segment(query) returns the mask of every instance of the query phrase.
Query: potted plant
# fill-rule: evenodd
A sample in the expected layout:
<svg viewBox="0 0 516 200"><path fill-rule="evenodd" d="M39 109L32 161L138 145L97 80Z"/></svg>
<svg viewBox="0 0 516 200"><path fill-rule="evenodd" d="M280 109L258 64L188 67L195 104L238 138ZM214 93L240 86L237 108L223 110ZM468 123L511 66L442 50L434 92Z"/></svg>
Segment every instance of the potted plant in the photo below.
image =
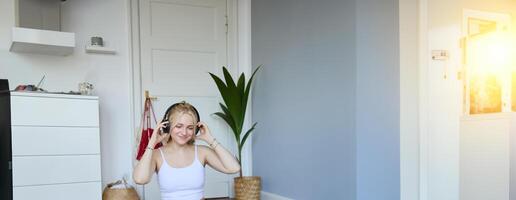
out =
<svg viewBox="0 0 516 200"><path fill-rule="evenodd" d="M213 113L225 121L231 129L236 141L238 149L238 161L241 167L242 165L241 153L244 145L247 139L255 128L257 123L254 123L242 136L243 131L243 127L250 90L253 79L256 73L261 66L259 66L253 73L247 83L246 82L244 73L242 73L236 83L226 68L223 66L223 72L225 83L222 79L211 73L210 74L216 84L224 102L219 104L223 112L219 112ZM249 200L260 199L261 183L261 178L257 176L242 176L242 170L240 170L239 177L234 178L235 184L235 199L244 199Z"/></svg>

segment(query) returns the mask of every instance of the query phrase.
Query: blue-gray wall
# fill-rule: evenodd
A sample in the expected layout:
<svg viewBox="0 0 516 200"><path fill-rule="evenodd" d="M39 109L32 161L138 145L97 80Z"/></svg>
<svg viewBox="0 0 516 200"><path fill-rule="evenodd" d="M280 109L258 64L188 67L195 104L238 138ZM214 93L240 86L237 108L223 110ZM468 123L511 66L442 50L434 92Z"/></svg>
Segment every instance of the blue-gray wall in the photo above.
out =
<svg viewBox="0 0 516 200"><path fill-rule="evenodd" d="M253 120L259 122L257 130L254 134L253 155L253 173L263 177L263 190L269 192L296 199L355 199L355 108L356 73L355 68L355 4L353 0L252 0L252 37L253 65L263 64L262 70L257 76L253 97Z"/></svg>
<svg viewBox="0 0 516 200"><path fill-rule="evenodd" d="M391 0L387 0L391 5L378 0L380 6L388 10L372 14L373 18L360 20L361 25L357 24L357 17L364 17L371 10L361 10L363 4L354 0L252 0L252 53L254 66L264 64L257 76L253 94L253 120L259 123L253 139L253 174L262 177L264 191L295 199L317 199L368 200L381 195L382 200L396 199L390 197L399 196L399 100L399 68L396 64L399 57L394 51L398 51L397 37L390 38L399 32L394 30L398 18L390 18L398 10L391 10L399 4ZM388 25L379 24L377 28L369 26L380 22ZM386 25L387 34L379 34ZM366 190L374 195L361 194ZM375 177L370 176L364 170L370 171ZM377 174L381 168L386 174ZM378 44L374 43L380 39L385 39ZM373 164L376 166L363 166L366 164ZM390 178L398 175L397 179Z"/></svg>
<svg viewBox="0 0 516 200"><path fill-rule="evenodd" d="M253 97L253 120L259 122L257 130L254 134L253 155L253 173L263 177L263 190L269 192L296 199L355 199L355 95L356 82L355 59L355 3L351 0L322 0L318 1L308 0L252 0L252 37L253 65L264 64L262 70L257 76Z"/></svg>
<svg viewBox="0 0 516 200"><path fill-rule="evenodd" d="M399 51L399 23L398 0L357 0L356 46L357 50L357 103L356 108L357 160L357 200L400 200L400 195L400 116L400 87L399 82L400 78Z"/></svg>

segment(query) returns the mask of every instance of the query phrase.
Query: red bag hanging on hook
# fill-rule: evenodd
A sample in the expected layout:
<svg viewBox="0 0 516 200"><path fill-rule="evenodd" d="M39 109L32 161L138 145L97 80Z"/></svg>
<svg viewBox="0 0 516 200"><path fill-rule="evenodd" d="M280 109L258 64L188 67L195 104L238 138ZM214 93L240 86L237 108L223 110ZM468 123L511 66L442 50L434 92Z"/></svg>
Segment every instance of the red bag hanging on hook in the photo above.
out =
<svg viewBox="0 0 516 200"><path fill-rule="evenodd" d="M156 118L153 109L151 100L148 98L146 98L145 101L144 113L141 119L142 120L141 125L142 129L140 142L136 159L140 160L143 155L144 154L147 147L150 139L153 133L154 129L151 128L151 112L154 119L155 124L157 124ZM161 147L162 145L163 144L159 143L155 145L154 149Z"/></svg>

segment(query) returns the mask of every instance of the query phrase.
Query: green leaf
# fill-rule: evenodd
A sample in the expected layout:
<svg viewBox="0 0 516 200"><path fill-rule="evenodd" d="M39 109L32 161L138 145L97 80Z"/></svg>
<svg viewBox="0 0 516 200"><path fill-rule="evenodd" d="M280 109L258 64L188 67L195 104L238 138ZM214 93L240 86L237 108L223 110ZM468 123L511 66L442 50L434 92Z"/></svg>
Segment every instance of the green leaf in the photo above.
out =
<svg viewBox="0 0 516 200"><path fill-rule="evenodd" d="M239 78L237 86L238 90L238 91L242 93L242 97L243 95L243 93L245 85L245 75L243 72Z"/></svg>
<svg viewBox="0 0 516 200"><path fill-rule="evenodd" d="M240 114L241 112L242 114L242 99L243 93L238 91L238 90L232 77L229 73L227 69L228 68L223 67L223 72L226 83L228 90L228 95L225 100L226 105L234 119L236 125L241 128L243 124L243 119Z"/></svg>
<svg viewBox="0 0 516 200"><path fill-rule="evenodd" d="M240 148L243 148L243 146L245 143L248 137L255 128L255 127L257 124L258 123L254 123L252 127L247 131L242 139L242 141L240 145L241 145Z"/></svg>
<svg viewBox="0 0 516 200"><path fill-rule="evenodd" d="M245 117L246 110L248 99L248 98L250 91L253 79L258 70L263 66L261 65L256 68L248 82L245 90L244 93L242 100L243 107L242 114L242 118Z"/></svg>
<svg viewBox="0 0 516 200"><path fill-rule="evenodd" d="M236 138L240 138L241 128L236 124L234 119L227 107L223 104L219 103L220 106L227 117L232 121L233 131Z"/></svg>
<svg viewBox="0 0 516 200"><path fill-rule="evenodd" d="M225 114L221 112L215 112L217 113L213 113L223 119L233 131L234 132L236 132L236 128L233 121L232 120L232 119Z"/></svg>
<svg viewBox="0 0 516 200"><path fill-rule="evenodd" d="M215 82L224 101L224 102L231 111L228 115L232 117L236 125L240 124L235 119L234 113L239 111L241 109L237 109L236 110L235 105L239 105L234 101L238 100L234 98L234 91L233 91L217 76L211 73L209 73L212 78Z"/></svg>
<svg viewBox="0 0 516 200"><path fill-rule="evenodd" d="M230 95L230 93L226 85L220 78L215 75L211 73L209 73L212 78L216 84L218 88L220 93L226 103L226 97Z"/></svg>
<svg viewBox="0 0 516 200"><path fill-rule="evenodd" d="M232 77L226 67L223 67L223 73L226 83L228 87L229 88L234 89L232 88L236 88L235 82L234 81Z"/></svg>

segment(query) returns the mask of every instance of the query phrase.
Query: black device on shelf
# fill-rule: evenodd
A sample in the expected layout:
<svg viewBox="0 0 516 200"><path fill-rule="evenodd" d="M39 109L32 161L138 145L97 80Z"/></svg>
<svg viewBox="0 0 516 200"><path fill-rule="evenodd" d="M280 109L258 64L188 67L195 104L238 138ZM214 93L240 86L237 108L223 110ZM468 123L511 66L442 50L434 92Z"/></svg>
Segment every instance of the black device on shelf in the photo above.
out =
<svg viewBox="0 0 516 200"><path fill-rule="evenodd" d="M11 138L11 123L10 94L8 80L4 79L0 79L0 199L11 200L13 199L12 182L12 161Z"/></svg>

